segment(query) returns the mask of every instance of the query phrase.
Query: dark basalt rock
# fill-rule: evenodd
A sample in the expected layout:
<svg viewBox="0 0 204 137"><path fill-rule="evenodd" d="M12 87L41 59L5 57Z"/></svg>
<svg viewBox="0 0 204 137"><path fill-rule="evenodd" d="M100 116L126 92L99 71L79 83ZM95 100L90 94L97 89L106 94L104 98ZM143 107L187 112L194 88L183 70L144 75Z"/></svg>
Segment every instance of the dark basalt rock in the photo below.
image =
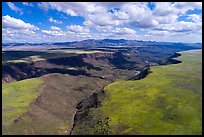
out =
<svg viewBox="0 0 204 137"><path fill-rule="evenodd" d="M14 79L18 81L19 80L21 80L32 77L35 73L38 70L31 65L32 64L26 63L9 63L5 65L2 65L2 79L3 81L5 77L9 75Z"/></svg>
<svg viewBox="0 0 204 137"><path fill-rule="evenodd" d="M128 79L130 80L139 80L144 78L150 73L149 69L150 71L150 66L149 68L148 66L144 68L140 73L135 76L131 78Z"/></svg>
<svg viewBox="0 0 204 137"><path fill-rule="evenodd" d="M115 53L114 54L113 58L108 58L108 59L113 66L119 69L128 69L134 67L135 63L135 62L128 61L123 54L121 50Z"/></svg>
<svg viewBox="0 0 204 137"><path fill-rule="evenodd" d="M84 100L82 101L78 104L77 104L76 108L80 111L84 111L83 110L95 107L97 107L98 103L97 93L93 93L93 94Z"/></svg>
<svg viewBox="0 0 204 137"><path fill-rule="evenodd" d="M175 58L179 56L180 56L182 55L178 53L174 53L173 55L169 57L169 58L166 62L165 64L177 64L182 62L182 61L174 59L172 58Z"/></svg>
<svg viewBox="0 0 204 137"><path fill-rule="evenodd" d="M77 104L76 106L77 110L74 116L74 122L71 132L70 130L70 135L72 134L72 130L73 130L75 126L83 122L86 118L88 115L90 107L91 108L97 108L100 104L100 100L99 102L98 96L99 94L103 94L105 93L104 90L100 90L95 92L94 93L82 101Z"/></svg>

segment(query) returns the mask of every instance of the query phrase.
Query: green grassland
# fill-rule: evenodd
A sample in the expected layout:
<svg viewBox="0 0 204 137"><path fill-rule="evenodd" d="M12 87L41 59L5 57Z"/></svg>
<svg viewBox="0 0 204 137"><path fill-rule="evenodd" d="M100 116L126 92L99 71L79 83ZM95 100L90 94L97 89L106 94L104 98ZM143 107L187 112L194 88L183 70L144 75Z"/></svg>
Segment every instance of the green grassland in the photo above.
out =
<svg viewBox="0 0 204 137"><path fill-rule="evenodd" d="M155 66L151 68L152 73L149 74L146 78L135 81L118 81L105 87L106 94L100 108L95 109L91 109L88 118L90 118L90 122L85 121L85 122L81 124L90 125L94 118L99 117L100 124L93 124L87 128L76 127L74 134L122 134L155 135L164 135L187 134L202 134L202 50L189 51L181 52L182 56L176 58L183 63L160 66ZM108 122L103 120L103 119L107 117L109 118Z"/></svg>
<svg viewBox="0 0 204 137"><path fill-rule="evenodd" d="M37 88L44 82L42 80L34 78L30 79L29 79L16 82L12 83L4 84L3 82L2 87L2 130L3 134L10 134L9 132L12 125L14 121L18 119L23 113L27 112L28 107L30 103L31 102L40 94L37 92Z"/></svg>
<svg viewBox="0 0 204 137"><path fill-rule="evenodd" d="M181 57L176 58L182 61L182 63L178 64L163 66L156 66L151 68L152 73L144 79L137 81L119 81L114 83L110 85L105 88L109 96L104 101L101 108L110 118L110 124L111 130L113 134L202 134L202 65L202 53L203 52L199 51L183 52Z"/></svg>

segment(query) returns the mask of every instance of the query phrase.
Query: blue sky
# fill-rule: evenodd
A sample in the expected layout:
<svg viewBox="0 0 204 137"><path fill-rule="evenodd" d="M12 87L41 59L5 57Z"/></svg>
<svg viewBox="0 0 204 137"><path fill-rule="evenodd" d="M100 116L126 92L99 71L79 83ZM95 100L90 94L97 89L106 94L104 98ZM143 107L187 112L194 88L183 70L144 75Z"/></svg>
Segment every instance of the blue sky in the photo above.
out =
<svg viewBox="0 0 204 137"><path fill-rule="evenodd" d="M180 42L188 42L193 43L202 41L202 2L161 2L116 2L118 3L110 2L68 2L26 2L2 2L2 40L4 43L11 42L29 42L33 43L50 42L60 42L81 40L88 39L102 39L106 38L119 39L127 39L159 41Z"/></svg>

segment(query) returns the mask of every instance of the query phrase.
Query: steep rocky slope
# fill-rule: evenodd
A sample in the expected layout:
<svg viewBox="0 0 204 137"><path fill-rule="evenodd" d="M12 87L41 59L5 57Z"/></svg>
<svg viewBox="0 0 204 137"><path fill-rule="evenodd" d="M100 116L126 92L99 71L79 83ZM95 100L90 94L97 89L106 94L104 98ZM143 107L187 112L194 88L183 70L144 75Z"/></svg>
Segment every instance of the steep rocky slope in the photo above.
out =
<svg viewBox="0 0 204 137"><path fill-rule="evenodd" d="M98 90L100 90L110 82L97 78L92 78L85 76L73 76L66 74L54 74L49 74L39 77L39 79L43 80L43 84L38 91L41 93L27 108L28 111L22 115L16 120L14 122L12 126L9 131L10 134L64 134L68 134L71 130L73 124L74 118L73 118L76 110L75 106L82 100Z"/></svg>

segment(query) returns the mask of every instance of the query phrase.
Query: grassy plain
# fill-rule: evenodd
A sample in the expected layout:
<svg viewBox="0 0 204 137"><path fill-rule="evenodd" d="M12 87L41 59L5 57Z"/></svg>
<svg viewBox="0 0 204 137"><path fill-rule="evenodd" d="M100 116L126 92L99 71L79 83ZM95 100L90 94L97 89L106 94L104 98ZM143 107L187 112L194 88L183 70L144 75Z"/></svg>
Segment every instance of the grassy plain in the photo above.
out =
<svg viewBox="0 0 204 137"><path fill-rule="evenodd" d="M73 134L125 134L132 135L130 134L147 135L175 135L202 134L202 51L199 50L179 52L183 55L177 58L183 63L151 67L151 72L146 78L135 81L117 81L105 87L105 98L102 102L100 107L96 109L91 109L88 118L90 122L86 121L84 123L85 127L78 126ZM89 124L89 128L83 128L88 126ZM108 119L109 122L104 121Z"/></svg>
<svg viewBox="0 0 204 137"><path fill-rule="evenodd" d="M17 120L23 113L27 112L28 107L31 102L38 96L38 92L36 91L43 82L42 80L34 78L30 79L29 79L16 82L12 83L4 84L3 82L2 87L2 130L3 134L11 134L9 133L12 123L13 125L13 121Z"/></svg>
<svg viewBox="0 0 204 137"><path fill-rule="evenodd" d="M189 51L181 52L182 56L178 57L177 59L183 62L179 64L168 65L164 66L156 66L151 68L152 73L145 78L141 80L137 81L118 81L106 87L105 89L108 95L102 104L102 111L111 118L109 124L111 128L111 132L114 134L202 134L202 50Z"/></svg>

